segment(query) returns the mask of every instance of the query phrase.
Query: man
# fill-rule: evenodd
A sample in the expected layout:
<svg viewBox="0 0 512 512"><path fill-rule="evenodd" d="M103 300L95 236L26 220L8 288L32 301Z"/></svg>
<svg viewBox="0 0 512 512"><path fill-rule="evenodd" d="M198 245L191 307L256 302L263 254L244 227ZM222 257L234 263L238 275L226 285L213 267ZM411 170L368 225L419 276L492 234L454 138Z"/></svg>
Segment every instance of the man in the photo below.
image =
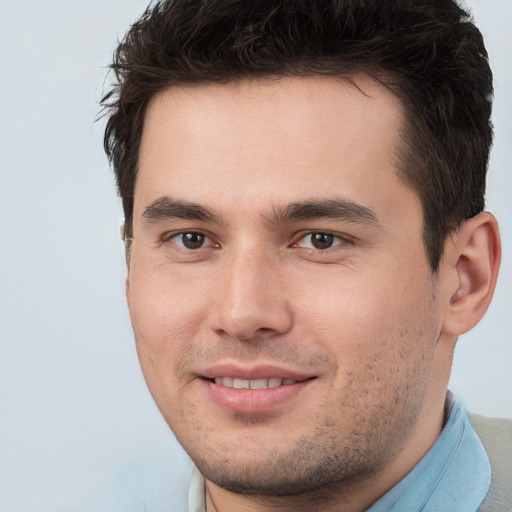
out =
<svg viewBox="0 0 512 512"><path fill-rule="evenodd" d="M189 493L189 511L301 510L338 511L442 511L511 510L509 463L501 461L511 435L490 436L488 422L475 417L479 438L460 405L447 389L456 338L470 329L484 316L494 290L501 256L496 218L483 211L486 167L492 137L491 114L492 79L481 35L463 10L452 0L342 0L320 1L175 0L153 4L132 27L116 52L113 66L118 82L103 102L110 112L104 141L123 200L128 271L126 293L141 366L152 395L170 427L196 466Z"/></svg>

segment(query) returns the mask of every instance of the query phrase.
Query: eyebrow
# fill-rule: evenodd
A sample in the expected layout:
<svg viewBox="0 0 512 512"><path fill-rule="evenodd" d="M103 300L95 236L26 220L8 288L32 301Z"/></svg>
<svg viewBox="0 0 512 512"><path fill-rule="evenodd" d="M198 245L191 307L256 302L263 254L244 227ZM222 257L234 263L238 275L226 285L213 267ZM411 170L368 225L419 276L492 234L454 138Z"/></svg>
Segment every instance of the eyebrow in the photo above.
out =
<svg viewBox="0 0 512 512"><path fill-rule="evenodd" d="M154 201L146 207L142 214L142 218L145 223L158 222L174 218L188 220L194 220L207 222L212 220L218 216L211 210L198 204L173 198L169 196L163 196Z"/></svg>
<svg viewBox="0 0 512 512"><path fill-rule="evenodd" d="M273 215L268 219L271 224L283 223L293 221L305 221L321 219L338 219L353 223L364 224L376 226L381 224L377 216L373 210L357 203L341 198L310 200L299 202L295 202L279 207L274 207Z"/></svg>
<svg viewBox="0 0 512 512"><path fill-rule="evenodd" d="M347 222L379 226L380 222L372 209L351 201L341 198L331 199L314 199L291 203L281 206L274 206L271 216L263 216L270 224L280 224L288 222L324 219L339 219ZM196 220L204 222L223 221L214 211L199 204L166 196L162 196L146 207L142 214L143 221L148 223L164 221L170 219Z"/></svg>

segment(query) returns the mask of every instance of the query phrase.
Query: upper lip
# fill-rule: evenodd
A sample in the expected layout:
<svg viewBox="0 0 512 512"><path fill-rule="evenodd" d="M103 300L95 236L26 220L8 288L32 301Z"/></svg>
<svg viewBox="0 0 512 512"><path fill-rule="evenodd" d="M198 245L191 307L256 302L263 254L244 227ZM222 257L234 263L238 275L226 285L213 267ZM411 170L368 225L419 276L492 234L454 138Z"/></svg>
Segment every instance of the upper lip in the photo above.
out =
<svg viewBox="0 0 512 512"><path fill-rule="evenodd" d="M244 366L235 364L226 363L224 364L217 364L210 366L199 372L200 376L209 379L213 379L217 377L227 377L250 380L270 378L274 378L287 379L299 381L305 380L316 376L316 375L273 365Z"/></svg>

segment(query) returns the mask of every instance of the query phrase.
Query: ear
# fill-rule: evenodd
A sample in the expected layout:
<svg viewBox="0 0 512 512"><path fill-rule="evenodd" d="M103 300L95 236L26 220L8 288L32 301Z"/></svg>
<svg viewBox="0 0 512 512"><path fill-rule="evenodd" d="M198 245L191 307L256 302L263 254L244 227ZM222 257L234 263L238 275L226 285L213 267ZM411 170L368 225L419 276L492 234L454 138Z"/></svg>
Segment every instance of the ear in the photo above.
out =
<svg viewBox="0 0 512 512"><path fill-rule="evenodd" d="M131 245L132 239L126 237L126 225L127 224L123 223L120 228L120 232L121 238L124 244L125 252L125 256L127 268L127 272L125 282L125 294L128 305L129 311L131 311L130 308L130 256Z"/></svg>
<svg viewBox="0 0 512 512"><path fill-rule="evenodd" d="M464 222L460 229L450 237L446 245L444 261L454 279L450 279L450 286L448 290L446 307L443 325L443 332L453 336L458 336L468 331L478 323L487 310L493 296L496 284L501 257L501 245L498 224L494 216L489 213L484 212Z"/></svg>
<svg viewBox="0 0 512 512"><path fill-rule="evenodd" d="M123 223L120 228L120 232L121 238L124 244L125 250L125 256L126 264L129 271L130 257L131 245L133 241L133 238L128 237L126 226L126 223Z"/></svg>
<svg viewBox="0 0 512 512"><path fill-rule="evenodd" d="M129 268L127 274L125 281L125 295L128 306L129 311L131 314L130 294L130 281Z"/></svg>

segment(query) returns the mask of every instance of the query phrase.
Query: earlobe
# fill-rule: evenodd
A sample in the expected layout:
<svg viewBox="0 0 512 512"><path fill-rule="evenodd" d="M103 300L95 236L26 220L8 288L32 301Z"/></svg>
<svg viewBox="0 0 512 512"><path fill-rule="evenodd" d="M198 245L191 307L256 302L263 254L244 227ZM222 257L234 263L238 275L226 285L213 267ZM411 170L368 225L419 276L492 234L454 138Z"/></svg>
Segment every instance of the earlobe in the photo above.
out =
<svg viewBox="0 0 512 512"><path fill-rule="evenodd" d="M446 258L455 274L454 286L448 292L449 299L444 320L443 331L453 336L458 336L468 331L478 323L485 313L491 301L496 284L501 257L501 245L498 225L496 219L490 213L484 212L466 221L457 232L448 244Z"/></svg>

